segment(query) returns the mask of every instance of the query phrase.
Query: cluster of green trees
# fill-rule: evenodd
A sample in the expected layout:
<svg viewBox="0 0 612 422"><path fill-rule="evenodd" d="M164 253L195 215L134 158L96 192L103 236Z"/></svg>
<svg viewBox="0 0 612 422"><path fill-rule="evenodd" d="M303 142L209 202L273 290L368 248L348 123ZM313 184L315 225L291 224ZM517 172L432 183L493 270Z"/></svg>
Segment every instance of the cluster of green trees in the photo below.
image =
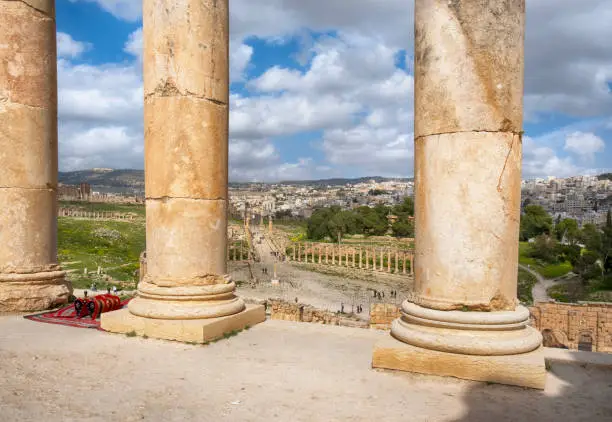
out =
<svg viewBox="0 0 612 422"><path fill-rule="evenodd" d="M312 240L320 240L328 238L336 242L342 239L345 234L362 234L368 236L376 236L385 235L389 228L388 215L395 215L399 219L390 227L395 237L412 237L414 233L414 227L407 217L414 216L414 204L412 198L406 198L401 204L392 207L381 205L372 208L365 206L359 207L353 210L344 210L336 206L315 210L307 223L307 237Z"/></svg>
<svg viewBox="0 0 612 422"><path fill-rule="evenodd" d="M592 224L585 224L581 230L576 221L572 219L557 220L553 226L553 219L542 207L534 205L525 206L524 213L521 217L520 230L520 240L534 239L530 253L532 257L547 263L554 263L568 261L572 264L573 272L579 275L585 283L594 280L600 280L604 283L603 288L612 289L612 214L608 212L606 225L601 229Z"/></svg>

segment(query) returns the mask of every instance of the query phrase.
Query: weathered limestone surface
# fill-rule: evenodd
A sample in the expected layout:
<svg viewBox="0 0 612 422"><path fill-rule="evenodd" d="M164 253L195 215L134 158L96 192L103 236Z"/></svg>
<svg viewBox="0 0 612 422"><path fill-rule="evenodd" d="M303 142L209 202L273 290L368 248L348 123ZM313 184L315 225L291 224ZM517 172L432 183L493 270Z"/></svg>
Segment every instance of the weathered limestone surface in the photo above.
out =
<svg viewBox="0 0 612 422"><path fill-rule="evenodd" d="M0 70L0 204L11 204L0 208L0 312L28 311L43 309L66 302L72 290L57 262L57 208L56 201L57 179L57 107L55 13L53 0L10 1L2 0L0 4Z"/></svg>
<svg viewBox="0 0 612 422"><path fill-rule="evenodd" d="M381 341L375 346L372 364L375 368L389 369L435 375L448 376L459 378L513 385L538 389L544 389L546 381L546 368L545 370L543 347L530 352L516 355L507 355L485 356L441 352L422 348L396 341L389 337Z"/></svg>
<svg viewBox="0 0 612 422"><path fill-rule="evenodd" d="M523 74L525 0L415 0L415 292L402 304L401 317L393 322L390 333L397 341L375 348L373 366L543 388L544 358L536 352L542 344L542 335L529 325L529 311L517 304L517 267L520 197Z"/></svg>
<svg viewBox="0 0 612 422"><path fill-rule="evenodd" d="M160 338L203 342L220 336L225 332L262 322L265 318L263 306L247 307L242 299L235 295L235 285L227 274L228 128L229 71L228 66L229 31L228 24L228 0L146 0L143 5L146 211L147 249L147 272L138 287L138 296L128 304L129 313L111 314L102 318L102 328L110 331L129 332Z"/></svg>
<svg viewBox="0 0 612 422"><path fill-rule="evenodd" d="M524 58L525 0L430 0L422 1L416 0L415 8L415 138L444 133L481 131L522 133Z"/></svg>
<svg viewBox="0 0 612 422"><path fill-rule="evenodd" d="M512 257L518 256L518 224L520 216L521 135L511 133L463 132L417 138L415 147L416 209L416 237L415 254L416 296L413 301L424 306L445 310L460 309L466 306L475 310L506 310L515 308L518 261Z"/></svg>

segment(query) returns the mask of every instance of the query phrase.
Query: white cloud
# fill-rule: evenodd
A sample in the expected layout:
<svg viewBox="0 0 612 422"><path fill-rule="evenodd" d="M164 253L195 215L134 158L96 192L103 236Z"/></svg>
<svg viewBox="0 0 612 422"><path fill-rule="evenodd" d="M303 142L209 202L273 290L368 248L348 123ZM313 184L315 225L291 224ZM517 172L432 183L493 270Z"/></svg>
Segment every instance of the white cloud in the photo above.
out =
<svg viewBox="0 0 612 422"><path fill-rule="evenodd" d="M62 58L73 59L79 57L83 53L91 48L91 44L74 40L70 35L62 32L57 32L57 53L58 57Z"/></svg>
<svg viewBox="0 0 612 422"><path fill-rule="evenodd" d="M592 161L594 158L595 153L604 150L605 144L603 140L593 133L573 132L566 136L564 149L580 156L581 158Z"/></svg>
<svg viewBox="0 0 612 422"><path fill-rule="evenodd" d="M143 37L142 28L139 28L133 32L129 35L128 39L124 47L124 51L136 57L142 62L143 44Z"/></svg>
<svg viewBox="0 0 612 422"><path fill-rule="evenodd" d="M68 0L74 3L81 1L84 2L96 3L104 10L116 17L128 21L136 21L140 19L142 15L142 0Z"/></svg>
<svg viewBox="0 0 612 422"><path fill-rule="evenodd" d="M404 55L411 61L413 36L413 0L330 0L325 2L296 0L231 0L230 78L232 82L245 82L247 90L231 95L231 174L234 179L265 179L286 178L290 175L317 177L339 169L357 174L411 175L413 155L413 78L409 73L396 67L397 57ZM541 0L527 2L526 77L525 115L527 120L546 121L548 113L563 113L573 116L608 116L612 114L612 97L608 85L612 78L612 57L607 40L612 38L612 3L601 0ZM142 85L139 63L96 66L76 65L60 59L60 115L64 132L86 134L91 128L123 128L128 150L135 151L136 135L142 133ZM586 125L554 131L534 138L525 137L524 175L567 175L590 171L583 165L602 151L601 129ZM246 78L257 52L244 41L256 36L272 45L297 41L301 46L291 57L307 67L301 71L292 68L270 67L253 81ZM282 142L284 137L321 130L323 134L320 140L303 145L302 158L286 164L272 142ZM79 0L94 2L121 19L134 21L140 18L141 1L115 0ZM137 29L125 44L125 51L139 58L142 54L142 31ZM308 157L310 148L317 148L325 155L326 163L314 162ZM75 159L62 162L85 166L89 161ZM75 57L73 51L65 47L64 59ZM318 39L312 32L334 34ZM127 154L122 159L140 162ZM109 155L106 166L114 166Z"/></svg>
<svg viewBox="0 0 612 422"><path fill-rule="evenodd" d="M238 41L230 43L230 78L231 82L240 82L244 80L245 76L244 74L251 60L253 53L253 48L247 44L243 44Z"/></svg>

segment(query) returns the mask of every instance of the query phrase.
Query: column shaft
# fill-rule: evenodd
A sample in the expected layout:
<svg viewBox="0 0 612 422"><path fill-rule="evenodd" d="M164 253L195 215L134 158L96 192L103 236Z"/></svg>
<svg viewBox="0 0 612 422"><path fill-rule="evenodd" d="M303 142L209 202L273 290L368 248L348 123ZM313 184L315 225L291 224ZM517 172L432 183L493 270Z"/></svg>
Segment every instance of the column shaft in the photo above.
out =
<svg viewBox="0 0 612 422"><path fill-rule="evenodd" d="M170 0L143 0L143 39L146 217L148 274L139 286L139 297L129 303L130 312L138 316L163 319L202 319L234 314L245 309L245 303L234 295L235 285L228 279L226 266L228 179L229 15L227 0L208 1L188 0L177 2ZM242 243L239 252L243 259Z"/></svg>
<svg viewBox="0 0 612 422"><path fill-rule="evenodd" d="M58 169L57 130L57 82L55 0L21 1L0 1L0 94L0 312L29 311L44 309L67 302L73 290L57 262L57 173Z"/></svg>

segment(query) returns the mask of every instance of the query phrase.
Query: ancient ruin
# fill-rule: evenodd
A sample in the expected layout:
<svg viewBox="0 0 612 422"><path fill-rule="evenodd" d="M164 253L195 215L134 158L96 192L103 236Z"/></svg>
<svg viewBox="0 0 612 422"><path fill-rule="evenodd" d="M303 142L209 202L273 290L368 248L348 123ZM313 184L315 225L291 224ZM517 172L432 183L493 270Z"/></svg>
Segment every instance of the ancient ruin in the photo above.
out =
<svg viewBox="0 0 612 422"><path fill-rule="evenodd" d="M402 304L401 315L391 323L391 336L374 348L373 367L392 369L543 388L546 375L540 333L529 325L530 312L518 304L516 293L522 135L525 0L490 0L484 8L481 2L429 0L415 0L415 124L416 252L378 248L338 248L333 245L297 243L287 256L298 262L342 266L395 274L415 274L415 293ZM102 315L102 326L106 331L201 343L266 320L262 305L248 305L234 293L236 287L227 274L228 254L233 253L234 260L251 259L251 247L228 248L227 224L228 206L229 23L228 0L201 1L144 0L143 21L147 251L143 256L138 296L128 304L130 308ZM23 311L46 308L66 301L72 290L57 262L56 231L57 205L57 110L55 16L53 0L0 1L0 31L12 47L0 49L0 115L4 129L0 134L0 203L12 205L0 209L0 311ZM274 309L280 319L336 321L335 316L279 302ZM587 333L568 319L567 339L578 348L587 342ZM374 309L374 324L382 326L398 314L391 308ZM588 310L588 326L601 327L598 311ZM596 348L609 347L589 334ZM537 326L545 330L546 320L535 316ZM273 233L273 221L268 219L268 233Z"/></svg>
<svg viewBox="0 0 612 422"><path fill-rule="evenodd" d="M402 316L393 322L391 332L393 337L378 345L374 351L373 366L378 367L543 388L546 376L541 348L542 335L529 325L529 311L517 302L517 267L520 202L525 5L525 0L489 0L485 8L481 2L429 0L415 0L415 211L416 229L415 292L402 304Z"/></svg>
<svg viewBox="0 0 612 422"><path fill-rule="evenodd" d="M544 346L551 347L565 348L577 350L612 353L612 304L606 303L581 302L577 304L551 303L538 303L530 308L532 323L542 334L544 338Z"/></svg>
<svg viewBox="0 0 612 422"><path fill-rule="evenodd" d="M145 146L147 273L138 286L138 296L129 303L129 309L102 315L102 329L113 332L131 332L152 337L203 343L221 336L226 332L254 325L265 320L265 309L259 305L247 305L234 294L236 287L227 274L228 127L229 65L229 19L228 0L217 1L211 4L193 0L177 3L170 0L144 0L143 7L145 122Z"/></svg>
<svg viewBox="0 0 612 422"><path fill-rule="evenodd" d="M27 1L0 1L0 38L11 46L0 48L0 119L3 125L0 134L0 218L0 312L39 310L67 302L72 289L57 261L57 204L56 199L58 168L57 123L56 33L54 0L39 0L34 3Z"/></svg>

